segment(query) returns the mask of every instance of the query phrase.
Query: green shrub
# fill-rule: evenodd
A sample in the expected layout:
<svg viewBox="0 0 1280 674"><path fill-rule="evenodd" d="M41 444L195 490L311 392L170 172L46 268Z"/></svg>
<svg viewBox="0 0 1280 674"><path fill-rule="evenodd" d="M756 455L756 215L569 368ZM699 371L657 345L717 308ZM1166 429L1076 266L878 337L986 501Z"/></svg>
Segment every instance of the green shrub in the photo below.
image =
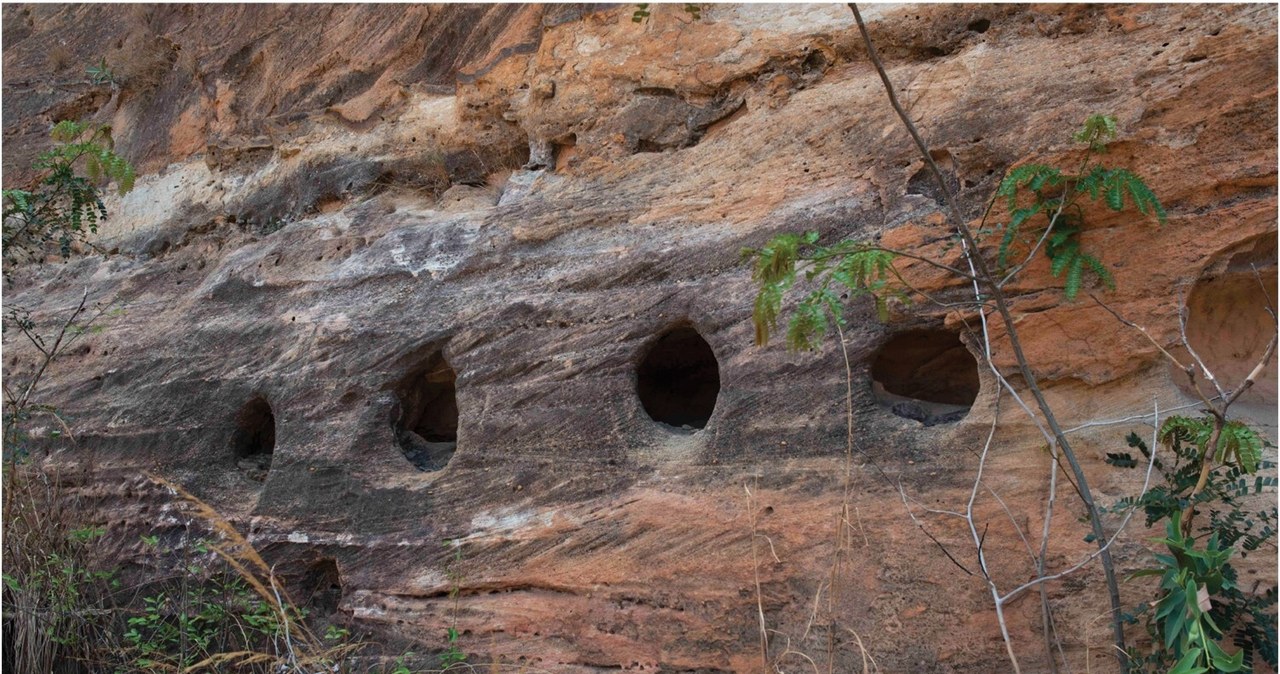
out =
<svg viewBox="0 0 1280 674"><path fill-rule="evenodd" d="M1163 480L1140 497L1123 498L1113 509L1143 508L1148 526L1165 521L1166 536L1156 540L1169 552L1155 555L1155 566L1132 575L1160 577L1157 600L1142 603L1124 619L1134 625L1142 618L1152 642L1150 652L1131 651L1130 658L1150 672L1233 672L1253 669L1258 658L1275 671L1277 664L1276 616L1277 588L1273 580L1269 587L1244 593L1230 559L1237 554L1242 557L1261 549L1275 550L1277 509L1274 501L1254 511L1244 498L1275 489L1278 480L1259 471L1275 471L1276 464L1262 459L1262 449L1268 444L1247 426L1233 421L1225 422L1214 440L1215 419L1211 417L1191 418L1174 416L1162 425L1158 438L1173 455L1171 462L1152 457L1147 444L1135 434L1128 435L1127 444L1147 458L1140 462L1129 452L1107 453L1107 463L1126 469L1152 461ZM1207 521L1186 531L1195 506L1206 512ZM1216 642L1230 638L1239 650L1229 657Z"/></svg>
<svg viewBox="0 0 1280 674"><path fill-rule="evenodd" d="M114 181L121 195L132 189L136 177L133 167L113 151L109 127L62 120L52 130L53 148L39 155L33 166L39 175L28 189L3 189L3 272L5 279L11 278L14 265L43 259L50 252L69 258L74 243L88 243L90 234L96 233L99 222L108 216L99 187L102 183Z"/></svg>

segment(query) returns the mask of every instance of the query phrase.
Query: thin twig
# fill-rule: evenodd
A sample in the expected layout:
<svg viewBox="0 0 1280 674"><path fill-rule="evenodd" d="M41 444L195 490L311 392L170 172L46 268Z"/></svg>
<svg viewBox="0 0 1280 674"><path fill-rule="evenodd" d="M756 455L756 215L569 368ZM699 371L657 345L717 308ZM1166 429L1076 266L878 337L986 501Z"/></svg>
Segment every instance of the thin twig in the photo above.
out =
<svg viewBox="0 0 1280 674"><path fill-rule="evenodd" d="M757 517L755 513L753 496L749 487L744 484L744 489L747 495L748 512L750 513L752 563L758 615L760 635L761 661L762 672L768 672L768 655L769 647L766 620L763 608L762 590L759 572L759 560L756 546L757 530Z"/></svg>
<svg viewBox="0 0 1280 674"><path fill-rule="evenodd" d="M973 576L975 574L956 559L944 545L927 530L922 522L915 516L907 502L907 498L905 492L899 483L898 487L904 506L907 510L909 516L913 522L943 553L953 564L967 575Z"/></svg>
<svg viewBox="0 0 1280 674"><path fill-rule="evenodd" d="M846 378L846 445L843 481L843 491L839 518L836 534L836 547L829 580L830 588L828 595L828 631L827 648L828 674L834 671L834 655L835 645L834 636L836 629L835 609L839 605L840 575L841 566L848 536L846 528L851 494L854 419L853 414L853 383L852 368L842 327L839 320L835 322L844 362Z"/></svg>
<svg viewBox="0 0 1280 674"><path fill-rule="evenodd" d="M1001 598L1002 602L1010 601L1023 591L1040 584L1067 576L1083 567L1109 549L1127 525L1142 499L1148 491L1157 453L1156 444L1154 440L1150 450L1149 464L1144 479L1143 487L1133 505L1127 511L1120 524L1110 538L1098 549L1085 558L1074 565L1062 571L1050 575L1038 577L1019 586L1007 593ZM1158 420L1158 401L1156 412Z"/></svg>

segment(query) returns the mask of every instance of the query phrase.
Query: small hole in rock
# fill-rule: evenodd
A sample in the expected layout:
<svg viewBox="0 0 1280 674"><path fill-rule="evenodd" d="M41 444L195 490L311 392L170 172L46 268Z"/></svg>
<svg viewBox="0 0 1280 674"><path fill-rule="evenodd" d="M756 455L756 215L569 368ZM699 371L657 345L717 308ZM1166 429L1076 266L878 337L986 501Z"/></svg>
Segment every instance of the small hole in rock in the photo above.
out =
<svg viewBox="0 0 1280 674"><path fill-rule="evenodd" d="M428 472L443 469L454 454L457 444L458 410L456 396L456 374L440 352L436 352L400 382L396 389L399 404L393 412L392 423L395 436L406 458L419 470Z"/></svg>
<svg viewBox="0 0 1280 674"><path fill-rule="evenodd" d="M939 329L924 329L904 332L893 336L880 350L872 363L873 392L877 400L898 416L918 421L927 426L958 421L966 415L977 396L980 386L977 362L961 342L957 333Z"/></svg>
<svg viewBox="0 0 1280 674"><path fill-rule="evenodd" d="M705 428L712 414L721 388L718 363L709 343L693 328L686 325L672 329L653 342L639 364L637 371L637 392L645 412L655 421L671 426L688 430Z"/></svg>
<svg viewBox="0 0 1280 674"><path fill-rule="evenodd" d="M314 563L307 569L302 588L309 592L309 597L305 604L309 606L313 611L323 615L329 615L336 613L341 602L343 591L339 569L334 558L322 558Z"/></svg>
<svg viewBox="0 0 1280 674"><path fill-rule="evenodd" d="M824 70L828 65L828 59L825 53L820 50L812 50L805 59L802 65L803 72L808 73Z"/></svg>
<svg viewBox="0 0 1280 674"><path fill-rule="evenodd" d="M978 33L985 33L990 28L991 22L985 18L981 18L971 22L967 26L967 30Z"/></svg>
<svg viewBox="0 0 1280 674"><path fill-rule="evenodd" d="M236 417L236 429L232 437L232 450L238 468L255 481L265 481L271 463L275 442L275 420L271 407L265 398L259 394L243 406Z"/></svg>

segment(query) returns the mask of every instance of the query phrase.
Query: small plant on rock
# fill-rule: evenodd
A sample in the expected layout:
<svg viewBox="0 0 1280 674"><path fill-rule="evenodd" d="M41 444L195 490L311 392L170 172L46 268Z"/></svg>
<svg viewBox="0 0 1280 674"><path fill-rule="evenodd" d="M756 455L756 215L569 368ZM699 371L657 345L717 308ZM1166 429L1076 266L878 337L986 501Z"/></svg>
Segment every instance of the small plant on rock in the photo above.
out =
<svg viewBox="0 0 1280 674"><path fill-rule="evenodd" d="M3 189L3 273L6 280L10 278L15 264L42 260L49 251L65 259L71 256L73 244L88 244L90 234L96 233L99 222L108 216L99 185L105 182L115 182L119 193L124 194L133 188L135 177L134 167L113 151L110 127L62 120L52 128L53 148L41 154L32 166L39 173L32 185L24 189Z"/></svg>
<svg viewBox="0 0 1280 674"><path fill-rule="evenodd" d="M1124 618L1133 625L1143 618L1152 644L1148 653L1135 648L1131 653L1132 661L1152 673L1186 674L1253 670L1259 658L1273 670L1277 667L1276 615L1277 591L1275 584L1246 592L1230 560L1266 548L1274 555L1278 512L1274 501L1253 511L1247 498L1276 488L1276 477L1258 473L1275 471L1276 463L1262 459L1262 451L1270 445L1245 424L1230 420L1218 424L1213 414L1198 418L1175 416L1167 420L1160 429L1159 440L1174 456L1171 462L1152 456L1147 444L1131 433L1127 444L1141 453L1163 477L1163 483L1137 498L1122 499L1114 509L1143 508L1148 527L1164 521L1165 537L1155 540L1168 551L1154 556L1155 565L1131 577L1157 576L1160 580L1156 601L1144 602ZM1139 463L1128 451L1107 454L1107 463L1129 469ZM1217 642L1230 638L1238 650L1229 656ZM1193 526L1198 508L1205 511L1208 520Z"/></svg>
<svg viewBox="0 0 1280 674"><path fill-rule="evenodd" d="M446 670L454 666L465 662L468 656L460 647L458 643L459 635L457 628L457 615L463 577L459 567L462 560L462 551L459 541L446 540L445 547L452 547L451 557L446 569L446 576L449 580L450 586L448 597L451 603L451 622L446 632L446 647L439 655L440 665Z"/></svg>

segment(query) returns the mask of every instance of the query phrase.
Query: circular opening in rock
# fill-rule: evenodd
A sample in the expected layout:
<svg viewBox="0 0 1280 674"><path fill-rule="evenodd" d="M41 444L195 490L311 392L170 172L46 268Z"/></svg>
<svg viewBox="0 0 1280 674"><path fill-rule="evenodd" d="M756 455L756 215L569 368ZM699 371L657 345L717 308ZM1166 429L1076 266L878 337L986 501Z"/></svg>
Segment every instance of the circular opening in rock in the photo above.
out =
<svg viewBox="0 0 1280 674"><path fill-rule="evenodd" d="M898 416L918 421L927 426L958 421L966 415L977 396L980 386L976 360L960 341L958 334L944 330L932 329L903 332L892 337L880 350L872 364L873 391L877 400Z"/></svg>
<svg viewBox="0 0 1280 674"><path fill-rule="evenodd" d="M419 470L426 472L437 471L445 467L454 454L457 444L458 410L456 398L456 374L438 351L422 365L401 381L396 390L399 404L393 414L392 423L395 437L406 458Z"/></svg>
<svg viewBox="0 0 1280 674"><path fill-rule="evenodd" d="M275 419L269 403L261 396L256 396L242 407L236 418L236 429L232 437L232 449L238 468L257 481L264 481L269 470L275 443Z"/></svg>
<svg viewBox="0 0 1280 674"><path fill-rule="evenodd" d="M712 414L721 387L717 360L709 344L692 327L682 326L669 331L653 342L639 364L637 371L637 391L645 412L655 421L685 430L704 429Z"/></svg>
<svg viewBox="0 0 1280 674"><path fill-rule="evenodd" d="M1239 386L1259 362L1274 332L1274 323L1267 309L1276 310L1277 246L1275 235L1271 234L1226 254L1208 267L1187 297L1187 340L1226 390ZM1276 425L1277 371L1273 361L1232 407L1232 411L1252 417L1255 422L1272 426ZM1196 395L1184 372L1171 365L1171 375L1179 387L1189 395ZM1176 355L1186 363L1190 358L1183 350ZM1200 376L1202 390L1213 389Z"/></svg>

